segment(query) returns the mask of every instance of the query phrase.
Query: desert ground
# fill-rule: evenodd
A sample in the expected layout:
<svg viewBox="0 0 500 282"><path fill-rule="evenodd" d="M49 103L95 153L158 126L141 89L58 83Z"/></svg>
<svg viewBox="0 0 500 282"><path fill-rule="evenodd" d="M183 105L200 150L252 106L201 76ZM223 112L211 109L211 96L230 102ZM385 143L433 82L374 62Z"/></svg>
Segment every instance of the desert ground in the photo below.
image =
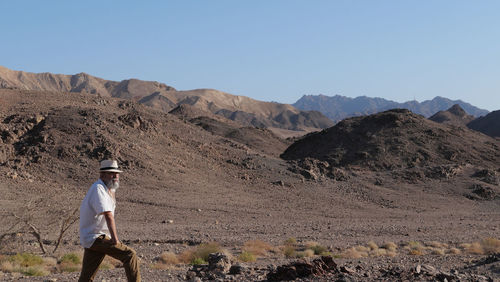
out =
<svg viewBox="0 0 500 282"><path fill-rule="evenodd" d="M79 205L89 187L98 177L99 161L105 158L116 158L124 171L117 195L116 219L120 239L135 249L140 257L143 281L172 281L217 279L221 281L267 281L283 266L305 259L308 263L321 256L306 251L309 245L324 247L323 255L332 257L337 267L297 279L301 281L451 281L500 281L500 216L500 149L500 141L469 129L423 121L407 112L391 112L387 123L401 122L396 129L375 118L369 129L379 138L370 145L394 147L395 143L388 143L397 128L398 148L383 154L355 147L359 139L346 137L344 148L361 153L340 155L338 146L330 153L335 138L306 141L313 137L284 139L265 129L241 126L215 118L182 116L161 112L135 102L88 94L14 90L0 90L0 236L0 259L24 252L42 255L40 246L29 224L37 228L55 268L59 267L61 256L70 253L82 254L78 236L78 222L69 226L56 253L51 253L60 233L60 225ZM239 265L240 272L210 273L188 263L169 264L161 259L163 253L170 252L178 256L207 243L215 243L231 257L231 265ZM8 269L4 266L0 273L1 281L75 281L79 271L54 271L45 276L31 276ZM115 269L100 269L95 281L126 281L123 269L117 264ZM253 242L260 242L262 253L255 252L255 261L244 261L240 255ZM361 117L345 125L344 137L366 125ZM299 142L310 144L290 152ZM298 254L286 253L287 246ZM411 131L403 125L412 122ZM437 136L433 141L426 134ZM325 129L324 136L332 132Z"/></svg>

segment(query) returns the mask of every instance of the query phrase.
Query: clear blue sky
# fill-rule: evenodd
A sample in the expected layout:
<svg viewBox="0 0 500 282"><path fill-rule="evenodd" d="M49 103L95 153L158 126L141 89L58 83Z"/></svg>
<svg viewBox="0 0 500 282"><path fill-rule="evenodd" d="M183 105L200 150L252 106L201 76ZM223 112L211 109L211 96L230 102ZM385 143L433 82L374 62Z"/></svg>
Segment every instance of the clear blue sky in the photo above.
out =
<svg viewBox="0 0 500 282"><path fill-rule="evenodd" d="M0 1L0 65L16 70L70 74L84 72L110 80L121 80L131 78L160 81L179 89L212 88L265 101L292 103L305 94L314 94L380 97L401 102L415 99L421 101L438 96L462 100L489 110L500 110L500 1L423 0L419 1L400 0L386 1L257 0L165 1L18 1Z"/></svg>

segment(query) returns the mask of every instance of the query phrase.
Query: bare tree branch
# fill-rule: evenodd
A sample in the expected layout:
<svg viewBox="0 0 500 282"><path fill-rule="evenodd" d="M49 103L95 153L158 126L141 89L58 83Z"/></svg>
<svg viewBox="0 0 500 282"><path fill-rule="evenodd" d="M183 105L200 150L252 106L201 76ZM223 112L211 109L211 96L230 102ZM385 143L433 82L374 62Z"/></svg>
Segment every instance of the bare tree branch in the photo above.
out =
<svg viewBox="0 0 500 282"><path fill-rule="evenodd" d="M56 252L62 240L64 234L79 218L78 213L79 209L78 207L73 210L73 211L68 217L61 222L61 226L58 238L55 245L54 249L52 253Z"/></svg>
<svg viewBox="0 0 500 282"><path fill-rule="evenodd" d="M45 254L47 253L39 231L37 227L30 223L29 219L23 219L15 214L13 214L14 216L15 217L20 220L25 222L25 223L31 230L32 235L36 238L38 242L43 254Z"/></svg>

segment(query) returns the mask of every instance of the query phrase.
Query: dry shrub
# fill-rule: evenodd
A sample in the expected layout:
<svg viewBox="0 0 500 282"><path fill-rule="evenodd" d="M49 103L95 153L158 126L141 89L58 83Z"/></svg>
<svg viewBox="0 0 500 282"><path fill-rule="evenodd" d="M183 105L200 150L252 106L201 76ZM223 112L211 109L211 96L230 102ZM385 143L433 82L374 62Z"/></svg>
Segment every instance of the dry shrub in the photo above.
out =
<svg viewBox="0 0 500 282"><path fill-rule="evenodd" d="M363 246L359 245L354 247L355 250L360 252L364 252L368 253L370 250L370 248Z"/></svg>
<svg viewBox="0 0 500 282"><path fill-rule="evenodd" d="M436 255L445 255L445 249L439 248L434 248L431 250L431 254Z"/></svg>
<svg viewBox="0 0 500 282"><path fill-rule="evenodd" d="M82 260L82 259L78 254L74 253L69 253L64 255L63 255L59 261L61 263L66 263L64 262L76 264L81 264Z"/></svg>
<svg viewBox="0 0 500 282"><path fill-rule="evenodd" d="M160 262L164 264L171 265L179 264L179 259L178 259L176 254L171 252L164 252L160 255L159 260Z"/></svg>
<svg viewBox="0 0 500 282"><path fill-rule="evenodd" d="M285 239L284 245L287 246L295 246L297 245L297 241L296 238L292 237L290 239L289 237L286 241Z"/></svg>
<svg viewBox="0 0 500 282"><path fill-rule="evenodd" d="M396 251L388 250L387 251L386 256L390 257L394 257L398 254L397 253Z"/></svg>
<svg viewBox="0 0 500 282"><path fill-rule="evenodd" d="M186 250L179 255L178 258L181 262L186 263L195 264L204 264L200 261L207 261L209 254L214 253L221 252L222 249L218 243L213 242L211 243L206 243L198 245L197 247Z"/></svg>
<svg viewBox="0 0 500 282"><path fill-rule="evenodd" d="M73 263L69 262L63 262L59 264L58 268L60 272L76 272L80 270L81 269L80 265L77 265Z"/></svg>
<svg viewBox="0 0 500 282"><path fill-rule="evenodd" d="M388 251L386 249L380 248L381 249L376 248L378 249L371 249L373 250L369 252L369 255L372 257L383 256L387 256Z"/></svg>
<svg viewBox="0 0 500 282"><path fill-rule="evenodd" d="M340 254L342 258L357 258L368 257L368 253L366 252L360 251L355 247L353 247L346 250Z"/></svg>
<svg viewBox="0 0 500 282"><path fill-rule="evenodd" d="M0 271L10 273L10 272L14 272L15 267L14 266L12 262L5 260L0 263Z"/></svg>
<svg viewBox="0 0 500 282"><path fill-rule="evenodd" d="M466 250L467 252L471 254L477 254L479 255L484 254L484 251L480 243L478 242L472 242L468 248L466 248Z"/></svg>
<svg viewBox="0 0 500 282"><path fill-rule="evenodd" d="M490 238L483 239L480 243L483 250L484 254L493 254L499 252L500 252L500 240L493 238L490 237Z"/></svg>
<svg viewBox="0 0 500 282"><path fill-rule="evenodd" d="M291 246L284 246L283 251L283 255L284 253L285 257L289 258L297 256L296 255L296 251L295 247Z"/></svg>
<svg viewBox="0 0 500 282"><path fill-rule="evenodd" d="M315 255L315 251L311 249L306 249L306 250L298 252L297 251L296 257L301 258L307 257L311 257Z"/></svg>
<svg viewBox="0 0 500 282"><path fill-rule="evenodd" d="M421 249L410 249L408 253L410 255L415 255L420 256L425 254L423 250Z"/></svg>
<svg viewBox="0 0 500 282"><path fill-rule="evenodd" d="M397 245L393 242L387 242L381 247L389 251L395 251L397 249Z"/></svg>
<svg viewBox="0 0 500 282"><path fill-rule="evenodd" d="M408 254L411 255L424 255L425 253L425 247L420 242L416 241L411 241L403 248L406 250L408 250Z"/></svg>
<svg viewBox="0 0 500 282"><path fill-rule="evenodd" d="M367 245L371 250L375 250L379 249L378 245L373 241L369 241L367 244Z"/></svg>
<svg viewBox="0 0 500 282"><path fill-rule="evenodd" d="M256 257L251 252L243 251L238 257L238 259L242 262L251 262L256 261Z"/></svg>
<svg viewBox="0 0 500 282"><path fill-rule="evenodd" d="M472 244L468 243L463 243L459 245L459 247L465 250L466 250L471 247Z"/></svg>
<svg viewBox="0 0 500 282"><path fill-rule="evenodd" d="M461 251L457 248L453 248L455 247L451 248L447 251L447 253L452 254L461 254Z"/></svg>
<svg viewBox="0 0 500 282"><path fill-rule="evenodd" d="M318 244L318 245L313 246L306 249L307 250L312 250L315 255L325 255L328 251L328 249L327 248L323 246Z"/></svg>
<svg viewBox="0 0 500 282"><path fill-rule="evenodd" d="M46 276L50 274L50 272L46 270L43 266L39 265L33 265L35 266L25 267L27 268L22 268L20 272L25 275L28 276Z"/></svg>
<svg viewBox="0 0 500 282"><path fill-rule="evenodd" d="M242 250L253 254L256 256L264 256L268 253L267 252L273 249L273 247L269 244L263 241L259 240L250 240L252 241L245 242L243 247Z"/></svg>
<svg viewBox="0 0 500 282"><path fill-rule="evenodd" d="M172 269L174 265L179 264L180 262L176 254L171 252L163 252L157 260L157 262L151 265L151 268L156 269L166 270L167 269Z"/></svg>
<svg viewBox="0 0 500 282"><path fill-rule="evenodd" d="M17 264L23 267L29 267L43 264L43 258L40 256L29 253L19 253L15 255L10 257L9 259L13 264Z"/></svg>
<svg viewBox="0 0 500 282"><path fill-rule="evenodd" d="M43 260L43 265L51 267L55 267L57 264L57 259L52 257L44 257Z"/></svg>

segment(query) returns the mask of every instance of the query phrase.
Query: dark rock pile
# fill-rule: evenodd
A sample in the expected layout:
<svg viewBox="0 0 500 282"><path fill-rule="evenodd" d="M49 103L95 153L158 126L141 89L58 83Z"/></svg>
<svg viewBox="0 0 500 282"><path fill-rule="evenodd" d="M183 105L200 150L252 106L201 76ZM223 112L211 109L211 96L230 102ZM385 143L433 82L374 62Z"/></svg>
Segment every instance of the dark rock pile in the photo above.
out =
<svg viewBox="0 0 500 282"><path fill-rule="evenodd" d="M275 270L268 273L266 278L270 281L285 281L294 280L298 278L312 277L316 276L323 276L329 273L338 273L339 271L336 264L330 256L322 256L322 257L309 261L303 260L280 266Z"/></svg>

